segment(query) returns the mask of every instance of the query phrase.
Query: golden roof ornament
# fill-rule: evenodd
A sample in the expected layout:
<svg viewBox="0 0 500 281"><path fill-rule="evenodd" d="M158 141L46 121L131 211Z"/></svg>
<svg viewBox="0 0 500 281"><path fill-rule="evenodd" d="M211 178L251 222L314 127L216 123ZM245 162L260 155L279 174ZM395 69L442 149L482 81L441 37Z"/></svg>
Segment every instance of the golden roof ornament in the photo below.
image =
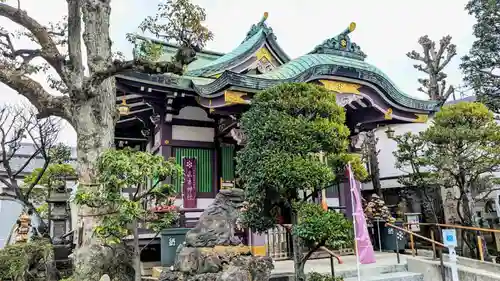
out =
<svg viewBox="0 0 500 281"><path fill-rule="evenodd" d="M244 42L246 41L256 34L262 30L262 31L268 35L272 34L272 37L273 35L275 40L276 39L274 35L273 32L272 28L267 25L266 22L269 16L269 12L264 12L264 13L261 19L258 23L252 25L245 38L243 41Z"/></svg>
<svg viewBox="0 0 500 281"><path fill-rule="evenodd" d="M364 60L366 57L366 55L357 44L351 41L349 34L353 32L356 28L356 22L351 22L347 28L341 33L336 36L326 40L322 43L316 46L310 54L327 54L347 57L360 60Z"/></svg>

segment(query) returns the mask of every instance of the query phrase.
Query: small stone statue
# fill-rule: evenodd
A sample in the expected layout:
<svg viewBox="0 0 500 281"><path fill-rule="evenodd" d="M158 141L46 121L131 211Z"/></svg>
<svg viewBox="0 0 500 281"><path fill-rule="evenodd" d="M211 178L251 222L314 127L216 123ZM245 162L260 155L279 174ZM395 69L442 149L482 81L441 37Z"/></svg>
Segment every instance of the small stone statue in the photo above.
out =
<svg viewBox="0 0 500 281"><path fill-rule="evenodd" d="M244 190L234 188L232 189L228 189L220 190L212 204L204 211L195 227L186 234L186 243L188 247L213 247L217 245L232 246L236 246L242 244L239 238L235 236L235 230L237 226L241 211L244 206Z"/></svg>
<svg viewBox="0 0 500 281"><path fill-rule="evenodd" d="M28 241L29 237L29 233L32 227L31 223L31 219L30 216L26 213L22 213L17 221L17 225L15 229L14 228L15 239L15 243L25 243Z"/></svg>
<svg viewBox="0 0 500 281"><path fill-rule="evenodd" d="M397 211L397 218L403 220L405 216L405 213L407 213L407 202L405 198L403 196L398 204Z"/></svg>

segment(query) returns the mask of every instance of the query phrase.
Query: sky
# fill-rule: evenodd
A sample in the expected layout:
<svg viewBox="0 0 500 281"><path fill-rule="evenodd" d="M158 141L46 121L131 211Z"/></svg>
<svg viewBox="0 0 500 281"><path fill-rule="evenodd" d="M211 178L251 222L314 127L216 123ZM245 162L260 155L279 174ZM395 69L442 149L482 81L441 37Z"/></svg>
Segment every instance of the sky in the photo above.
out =
<svg viewBox="0 0 500 281"><path fill-rule="evenodd" d="M206 9L207 17L206 24L214 34L214 40L207 44L206 50L229 52L242 41L252 24L257 23L265 12L269 13L268 24L273 28L279 44L292 59L311 51L319 43L342 32L352 22L356 22L358 28L350 35L352 41L357 43L368 56L366 60L386 73L397 86L409 95L421 98L426 97L417 91L418 86L417 79L423 76L413 68L413 62L406 57L406 53L412 50L420 51L417 38L426 34L432 39L437 41L445 35L452 35L458 54L447 67L448 83L456 86L462 84L462 75L459 69L460 58L467 53L474 39L471 28L476 21L463 10L467 0L426 0L412 1L390 0L351 0L347 1L331 0L254 0L250 1L236 0L191 0ZM138 31L137 26L147 16L155 13L158 0L112 0L111 33L114 49L130 56L132 47L125 38L126 33ZM21 8L27 11L29 15L43 24L53 21L57 21L66 14L66 0L21 0ZM14 91L0 84L0 103L17 103L24 99ZM76 134L69 124L65 124L59 140L70 145L76 145ZM18 29L16 25L0 17L0 26L10 30ZM27 42L21 41L16 43L20 47L30 46ZM43 83L43 75L35 78Z"/></svg>

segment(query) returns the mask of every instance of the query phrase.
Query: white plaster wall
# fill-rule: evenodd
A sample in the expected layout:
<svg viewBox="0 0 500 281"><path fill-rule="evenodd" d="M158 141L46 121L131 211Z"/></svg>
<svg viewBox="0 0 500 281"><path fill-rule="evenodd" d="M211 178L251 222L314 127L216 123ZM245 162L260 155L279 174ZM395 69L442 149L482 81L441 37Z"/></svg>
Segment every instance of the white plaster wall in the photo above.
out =
<svg viewBox="0 0 500 281"><path fill-rule="evenodd" d="M393 177L403 175L403 172L400 170L395 168L395 164L396 162L393 153L396 150L397 146L396 142L388 138L385 132L387 129L387 127L380 127L376 130L375 134L378 139L377 147L380 151L378 157L380 173L381 178L389 177ZM391 125L391 129L394 130L394 135L400 135L408 132L417 133L425 130L429 125L430 121L427 123L414 123ZM392 186L394 184L388 183Z"/></svg>
<svg viewBox="0 0 500 281"><path fill-rule="evenodd" d="M201 127L184 126L178 125L172 125L172 139L175 140L196 141L205 142L213 142L215 133L213 128Z"/></svg>
<svg viewBox="0 0 500 281"><path fill-rule="evenodd" d="M396 177L395 179L391 178L389 179L385 179L381 180L381 188L397 188L402 186L398 183L398 179ZM373 190L373 185L371 181L364 183L362 183L362 190Z"/></svg>
<svg viewBox="0 0 500 281"><path fill-rule="evenodd" d="M338 207L340 206L339 199L340 198L326 198L327 205L330 207Z"/></svg>
<svg viewBox="0 0 500 281"><path fill-rule="evenodd" d="M204 110L199 107L188 106L186 107L185 107L180 110L178 115L174 115L173 118L176 119L185 119L189 120L206 121L214 121L213 119L209 118L208 118L207 114Z"/></svg>
<svg viewBox="0 0 500 281"><path fill-rule="evenodd" d="M378 139L377 147L380 151L378 156L379 160L380 178L399 176L405 174L400 170L395 168L395 158L393 154L397 147L396 142L390 139L388 139L386 133L387 127L380 127L376 130L375 134ZM394 129L394 135L400 135L408 132L417 133L426 130L432 123L432 118L426 123L412 123L392 125L390 126L393 131ZM396 187L392 185L397 183L386 183L391 187ZM494 176L500 177L500 173L496 172ZM500 123L498 120L497 123Z"/></svg>

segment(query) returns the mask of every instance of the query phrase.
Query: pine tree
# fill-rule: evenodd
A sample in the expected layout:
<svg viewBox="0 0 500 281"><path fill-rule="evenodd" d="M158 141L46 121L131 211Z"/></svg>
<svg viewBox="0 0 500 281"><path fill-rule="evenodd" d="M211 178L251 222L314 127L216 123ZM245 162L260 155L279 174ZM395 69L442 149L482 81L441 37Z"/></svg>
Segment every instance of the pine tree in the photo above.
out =
<svg viewBox="0 0 500 281"><path fill-rule="evenodd" d="M500 112L500 71L498 70L500 67L500 2L489 0L472 0L465 6L468 13L476 18L477 22L473 28L473 33L476 38L468 55L463 57L461 67L465 75L464 79L468 85L474 90L479 100L487 105L495 112Z"/></svg>

